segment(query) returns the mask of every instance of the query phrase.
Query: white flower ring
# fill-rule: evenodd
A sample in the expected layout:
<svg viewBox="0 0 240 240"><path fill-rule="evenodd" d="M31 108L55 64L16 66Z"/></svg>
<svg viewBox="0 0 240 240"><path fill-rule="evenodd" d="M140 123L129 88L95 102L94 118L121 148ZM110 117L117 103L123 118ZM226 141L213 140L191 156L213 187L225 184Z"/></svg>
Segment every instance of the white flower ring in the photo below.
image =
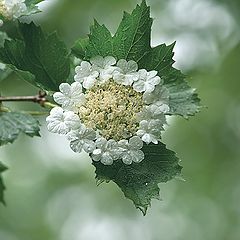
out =
<svg viewBox="0 0 240 240"><path fill-rule="evenodd" d="M62 107L56 107L51 110L50 114L47 118L47 127L50 132L67 135L70 142L70 146L74 152L80 152L83 150L91 155L92 161L99 161L105 165L110 165L117 160L122 160L124 164L140 163L144 158L143 145L152 143L157 144L160 140L163 126L166 122L165 114L169 112L169 92L163 85L163 80L157 75L157 71L148 71L144 69L138 70L138 66L136 62L122 59L118 61L112 56L103 57L98 56L91 59L90 62L83 61L75 69L76 74L74 78L75 82L71 84L63 83L59 86L60 92L53 93L54 100Z"/></svg>

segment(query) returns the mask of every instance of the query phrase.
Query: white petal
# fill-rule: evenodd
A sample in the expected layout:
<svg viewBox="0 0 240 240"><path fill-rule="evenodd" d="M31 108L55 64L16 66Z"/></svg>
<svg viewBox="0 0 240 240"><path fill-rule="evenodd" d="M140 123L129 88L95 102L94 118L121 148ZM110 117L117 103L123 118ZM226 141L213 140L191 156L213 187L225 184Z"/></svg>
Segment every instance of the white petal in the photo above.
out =
<svg viewBox="0 0 240 240"><path fill-rule="evenodd" d="M141 139L139 138L141 137L136 136L132 136L134 137L130 138L129 143L129 149L132 149L130 150L135 149L133 150L141 149L143 147L143 143Z"/></svg>
<svg viewBox="0 0 240 240"><path fill-rule="evenodd" d="M91 58L90 61L92 64L102 68L104 68L104 58L101 56L98 56Z"/></svg>
<svg viewBox="0 0 240 240"><path fill-rule="evenodd" d="M82 152L83 146L83 141L81 140L77 140L79 139L72 141L70 142L70 146L73 151L78 153Z"/></svg>
<svg viewBox="0 0 240 240"><path fill-rule="evenodd" d="M145 82L141 80L137 80L139 81L134 82L133 87L134 90L138 92L144 92L145 90Z"/></svg>
<svg viewBox="0 0 240 240"><path fill-rule="evenodd" d="M60 107L54 107L50 112L50 116L55 117L53 118L58 118L56 117L61 118L62 118L64 110Z"/></svg>
<svg viewBox="0 0 240 240"><path fill-rule="evenodd" d="M151 78L151 82L153 85L157 85L160 84L161 80L159 76L155 76L157 77Z"/></svg>
<svg viewBox="0 0 240 240"><path fill-rule="evenodd" d="M52 123L54 122L50 123L47 126L49 131L51 132L66 135L69 130L69 129L64 122Z"/></svg>
<svg viewBox="0 0 240 240"><path fill-rule="evenodd" d="M113 163L113 159L111 155L108 153L104 153L101 158L101 162L105 165L111 165Z"/></svg>
<svg viewBox="0 0 240 240"><path fill-rule="evenodd" d="M68 111L64 113L64 122L69 128L75 130L73 129L78 129L80 127L81 123L78 114L77 116L74 112L70 111Z"/></svg>
<svg viewBox="0 0 240 240"><path fill-rule="evenodd" d="M68 102L68 100L65 95L60 92L57 92L53 94L54 101L57 103L62 105L63 104L67 102Z"/></svg>
<svg viewBox="0 0 240 240"><path fill-rule="evenodd" d="M94 161L100 161L101 159L102 153L101 149L95 149L92 154L91 156Z"/></svg>
<svg viewBox="0 0 240 240"><path fill-rule="evenodd" d="M60 84L59 88L61 92L65 95L70 95L71 93L71 86L67 83L63 83L61 84Z"/></svg>
<svg viewBox="0 0 240 240"><path fill-rule="evenodd" d="M96 144L97 148L101 148L99 149L105 148L105 147L107 144L108 143L106 139L101 137L102 138L98 138L96 141Z"/></svg>
<svg viewBox="0 0 240 240"><path fill-rule="evenodd" d="M111 66L115 64L116 64L116 59L115 58L111 56L108 56L104 58L104 67Z"/></svg>
<svg viewBox="0 0 240 240"><path fill-rule="evenodd" d="M89 128L85 130L84 135L84 139L93 140L97 139L96 138L96 131L92 130L94 129L89 129Z"/></svg>
<svg viewBox="0 0 240 240"><path fill-rule="evenodd" d="M152 142L152 138L150 134L145 133L142 137L142 139L144 142L148 144Z"/></svg>
<svg viewBox="0 0 240 240"><path fill-rule="evenodd" d="M85 152L90 153L92 153L96 147L95 143L93 142L95 141L88 140L84 140L83 148Z"/></svg>
<svg viewBox="0 0 240 240"><path fill-rule="evenodd" d="M124 59L120 59L117 63L117 67L119 67L125 74L127 71L127 61Z"/></svg>
<svg viewBox="0 0 240 240"><path fill-rule="evenodd" d="M83 87L86 89L89 89L94 86L95 82L96 84L96 79L94 77L90 76L86 78L85 79L83 83Z"/></svg>
<svg viewBox="0 0 240 240"><path fill-rule="evenodd" d="M77 82L75 82L71 84L71 93L74 94L79 93L77 94L82 93L82 87L81 83Z"/></svg>
<svg viewBox="0 0 240 240"><path fill-rule="evenodd" d="M144 160L144 155L143 151L139 150L135 150L137 151L131 151L131 154L133 162L139 163L140 162L143 160Z"/></svg>
<svg viewBox="0 0 240 240"><path fill-rule="evenodd" d="M118 143L119 146L123 148L128 148L128 140L120 140Z"/></svg>
<svg viewBox="0 0 240 240"><path fill-rule="evenodd" d="M157 74L158 72L154 70L149 72L148 71L148 76L149 80L150 78L154 78Z"/></svg>
<svg viewBox="0 0 240 240"><path fill-rule="evenodd" d="M123 163L124 163L128 165L132 164L132 160L133 162L132 157L130 154L125 154L122 159Z"/></svg>
<svg viewBox="0 0 240 240"><path fill-rule="evenodd" d="M147 78L147 71L145 69L141 69L137 72L139 73L139 77L140 79L145 81Z"/></svg>

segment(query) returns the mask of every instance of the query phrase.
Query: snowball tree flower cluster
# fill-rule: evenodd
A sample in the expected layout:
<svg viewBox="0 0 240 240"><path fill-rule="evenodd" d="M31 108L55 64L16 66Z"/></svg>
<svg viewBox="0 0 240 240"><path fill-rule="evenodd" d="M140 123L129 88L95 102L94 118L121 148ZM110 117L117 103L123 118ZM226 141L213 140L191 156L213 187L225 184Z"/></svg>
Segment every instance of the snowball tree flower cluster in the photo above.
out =
<svg viewBox="0 0 240 240"><path fill-rule="evenodd" d="M11 20L16 19L25 14L26 14L27 10L27 7L25 3L25 0L0 0L0 17L1 15L5 18L9 20ZM0 23L2 26L3 22L0 18Z"/></svg>
<svg viewBox="0 0 240 240"><path fill-rule="evenodd" d="M106 165L110 165L117 160L121 160L126 164L136 163L140 162L144 159L143 144L148 144L152 143L157 144L160 139L163 126L166 122L165 115L169 110L169 92L163 85L163 80L157 75L157 71L148 71L144 69L139 70L136 62L122 59L118 61L112 56L103 57L98 56L91 59L90 62L83 61L76 67L75 72L74 81L71 85L67 83L62 83L59 87L60 91L53 94L54 99L60 106L53 108L47 118L47 126L49 131L63 135L66 135L70 142L70 146L74 152L80 152L83 150L91 155L92 161L100 161Z"/></svg>

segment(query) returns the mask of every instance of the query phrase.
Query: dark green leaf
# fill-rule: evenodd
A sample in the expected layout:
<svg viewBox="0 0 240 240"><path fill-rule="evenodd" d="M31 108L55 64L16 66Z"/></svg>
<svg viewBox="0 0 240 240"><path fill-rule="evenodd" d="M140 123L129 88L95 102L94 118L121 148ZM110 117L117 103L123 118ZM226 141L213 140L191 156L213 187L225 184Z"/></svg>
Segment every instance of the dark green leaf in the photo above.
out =
<svg viewBox="0 0 240 240"><path fill-rule="evenodd" d="M89 43L89 39L87 38L83 39L79 39L79 40L75 42L74 46L72 47L72 51L75 56L81 59L85 59L86 55L86 47L87 47Z"/></svg>
<svg viewBox="0 0 240 240"><path fill-rule="evenodd" d="M124 12L124 15L122 21L119 26L116 33L113 38L114 50L114 56L118 59L135 60L133 61L139 62L145 55L150 49L150 40L151 34L152 18L150 18L150 9L144 0L141 5L136 7L131 14Z"/></svg>
<svg viewBox="0 0 240 240"><path fill-rule="evenodd" d="M23 37L23 41L18 40L6 41L4 47L0 49L0 60L7 64L13 65L17 70L29 72L34 76L34 79L31 79L30 83L34 82L36 86L43 88L44 90L57 91L60 83L65 82L69 74L70 70L70 62L68 54L67 49L64 43L58 39L56 33L50 34L49 36L45 36L40 27L37 27L34 23L28 24L21 24L20 22L19 26Z"/></svg>
<svg viewBox="0 0 240 240"><path fill-rule="evenodd" d="M1 201L4 205L5 203L4 198L4 194L5 186L2 179L2 173L6 170L8 169L0 162L0 203Z"/></svg>
<svg viewBox="0 0 240 240"><path fill-rule="evenodd" d="M0 146L1 146L8 143L13 143L17 138L21 132L31 137L36 136L40 136L39 131L40 131L39 127L39 123L35 118L30 115L17 112L1 112L0 115Z"/></svg>
<svg viewBox="0 0 240 240"><path fill-rule="evenodd" d="M148 145L145 145L142 150L144 151L145 155L145 159L140 163L134 163L130 165L127 165L118 160L112 164L114 165L106 166L101 163L97 162L93 162L93 164L96 168L96 177L98 181L112 181L116 183L121 189L127 198L131 199L134 203L137 208L139 208L145 215L147 209L151 202L152 198L159 199L159 189L158 184L164 182L168 181L180 174L182 168L179 164L179 159L175 155L175 153L167 149L165 145L161 143L157 145L152 144Z"/></svg>
<svg viewBox="0 0 240 240"><path fill-rule="evenodd" d="M100 55L101 56L113 56L113 46L112 37L110 31L104 26L106 25L99 25L99 24L95 19L93 27L92 25L91 27L89 37L89 43L86 47L86 56L90 58L94 56Z"/></svg>

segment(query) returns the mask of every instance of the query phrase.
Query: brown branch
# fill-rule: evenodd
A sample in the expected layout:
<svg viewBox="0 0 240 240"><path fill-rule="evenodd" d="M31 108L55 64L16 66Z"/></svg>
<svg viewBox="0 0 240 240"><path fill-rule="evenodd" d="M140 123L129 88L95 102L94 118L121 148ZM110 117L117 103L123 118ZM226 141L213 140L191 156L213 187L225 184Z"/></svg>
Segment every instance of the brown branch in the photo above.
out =
<svg viewBox="0 0 240 240"><path fill-rule="evenodd" d="M47 95L46 92L43 92L39 91L39 94L34 96L12 96L6 97L0 96L0 104L1 102L12 101L28 102L32 102L40 104L41 106L45 106L43 105L47 102L46 95Z"/></svg>

